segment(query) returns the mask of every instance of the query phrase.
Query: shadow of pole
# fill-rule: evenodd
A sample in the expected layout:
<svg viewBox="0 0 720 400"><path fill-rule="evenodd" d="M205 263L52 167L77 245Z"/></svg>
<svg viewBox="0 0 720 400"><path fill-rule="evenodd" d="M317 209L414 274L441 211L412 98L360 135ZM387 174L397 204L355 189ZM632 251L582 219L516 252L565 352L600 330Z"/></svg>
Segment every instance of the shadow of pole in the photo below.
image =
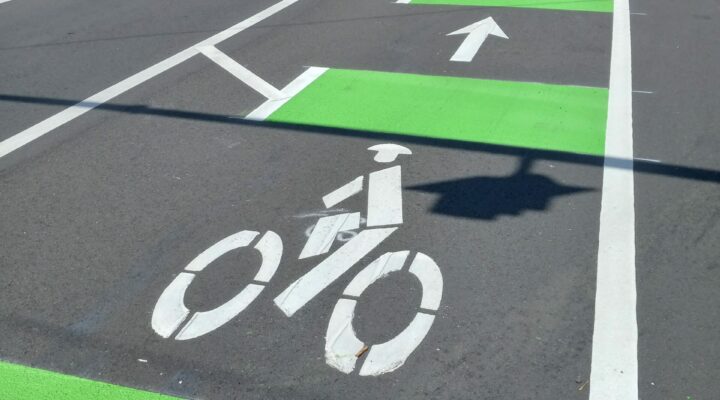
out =
<svg viewBox="0 0 720 400"><path fill-rule="evenodd" d="M160 117L244 126L250 126L255 128L338 136L357 137L455 149L521 157L527 157L531 152L535 160L545 160L601 167L605 165L612 168L631 169L638 173L671 177L719 184L720 180L720 171L642 160L631 160L609 156L605 157L601 156L570 153L560 151L532 149L510 146L411 136L389 132L376 132L342 128L274 122L262 122L247 120L242 117L183 110L164 109L135 104L120 104L110 103L96 104L65 99L50 98L0 94L0 101L21 103L66 106L83 106L109 112L150 115Z"/></svg>
<svg viewBox="0 0 720 400"><path fill-rule="evenodd" d="M493 220L502 215L516 216L527 210L540 211L548 209L553 198L560 196L595 191L590 188L563 185L545 176L530 172L534 161L532 155L521 159L516 171L509 176L499 177L487 177L483 176L459 179L408 187L406 189L440 194L439 198L432 208L433 212L445 215L472 219Z"/></svg>

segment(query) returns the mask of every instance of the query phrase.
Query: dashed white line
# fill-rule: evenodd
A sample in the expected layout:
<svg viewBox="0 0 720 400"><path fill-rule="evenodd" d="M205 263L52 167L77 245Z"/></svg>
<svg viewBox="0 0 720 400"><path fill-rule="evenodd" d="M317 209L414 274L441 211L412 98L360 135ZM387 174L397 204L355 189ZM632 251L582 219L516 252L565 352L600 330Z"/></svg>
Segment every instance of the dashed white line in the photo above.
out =
<svg viewBox="0 0 720 400"><path fill-rule="evenodd" d="M614 0L610 79L604 167L600 222L596 294L589 400L638 400L638 367L637 350L638 332L636 310L634 179L633 168L631 42L629 0ZM625 168L612 168L613 159L625 160Z"/></svg>
<svg viewBox="0 0 720 400"><path fill-rule="evenodd" d="M295 3L300 0L283 0L227 29L144 70L46 119L33 126L6 139L0 143L0 158L7 155L95 108L181 63L199 53L196 47L213 46L256 24Z"/></svg>

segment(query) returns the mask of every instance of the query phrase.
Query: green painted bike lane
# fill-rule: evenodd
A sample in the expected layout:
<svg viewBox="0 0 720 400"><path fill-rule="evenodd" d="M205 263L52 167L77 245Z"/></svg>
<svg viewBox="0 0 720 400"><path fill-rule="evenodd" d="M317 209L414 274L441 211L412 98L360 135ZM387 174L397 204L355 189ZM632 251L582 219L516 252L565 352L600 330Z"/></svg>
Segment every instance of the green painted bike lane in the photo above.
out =
<svg viewBox="0 0 720 400"><path fill-rule="evenodd" d="M268 117L266 121L338 128L448 140L482 143L603 156L608 94L608 89L589 87L396 73L339 69L330 69Z"/></svg>
<svg viewBox="0 0 720 400"><path fill-rule="evenodd" d="M83 400L87 399L118 400L176 400L177 398L164 395L81 378L0 361L0 399L5 400Z"/></svg>

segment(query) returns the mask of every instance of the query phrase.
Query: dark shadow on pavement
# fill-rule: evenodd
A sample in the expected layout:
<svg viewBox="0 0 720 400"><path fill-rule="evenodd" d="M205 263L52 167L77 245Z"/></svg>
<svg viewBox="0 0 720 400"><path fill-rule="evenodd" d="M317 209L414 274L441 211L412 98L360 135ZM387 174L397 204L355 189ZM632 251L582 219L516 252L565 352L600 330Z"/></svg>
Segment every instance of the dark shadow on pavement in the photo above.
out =
<svg viewBox="0 0 720 400"><path fill-rule="evenodd" d="M274 130L279 133L283 131L350 137L358 137L384 141L423 145L512 156L521 158L531 157L536 160L554 161L601 167L605 165L612 168L633 169L637 173L656 175L720 184L720 171L702 168L691 167L637 159L633 160L619 158L610 156L606 157L594 155L579 154L550 150L528 149L519 147L412 136L390 132L376 132L352 129L276 122L247 120L240 116L235 116L192 111L157 108L139 104L95 103L65 99L0 94L0 101L35 104L85 107L110 112L147 115L169 118L218 123Z"/></svg>
<svg viewBox="0 0 720 400"><path fill-rule="evenodd" d="M440 214L458 217L488 220L493 220L503 215L516 216L527 210L540 211L548 209L553 198L560 196L581 193L595 190L590 188L563 185L548 177L530 172L533 162L532 158L523 158L517 170L513 174L503 177L487 177L481 176L413 186L406 189L425 192L438 193L440 197L432 208L433 212Z"/></svg>

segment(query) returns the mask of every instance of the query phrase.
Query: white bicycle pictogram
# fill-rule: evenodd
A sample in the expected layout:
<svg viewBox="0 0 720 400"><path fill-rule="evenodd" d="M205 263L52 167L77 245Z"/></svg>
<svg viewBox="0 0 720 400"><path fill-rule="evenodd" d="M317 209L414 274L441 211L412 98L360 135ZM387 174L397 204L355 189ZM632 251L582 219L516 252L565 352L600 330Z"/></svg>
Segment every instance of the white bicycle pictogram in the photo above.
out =
<svg viewBox="0 0 720 400"><path fill-rule="evenodd" d="M325 359L327 364L344 373L351 373L362 355L367 353L359 374L375 376L393 371L401 367L429 332L440 304L443 290L443 279L439 266L428 256L419 252L414 255L407 271L418 279L422 288L422 298L416 315L404 330L385 343L367 345L356 336L352 324L356 304L366 288L392 272L402 272L411 251L386 252L361 270L351 281L336 304L330 318L326 334ZM260 234L256 231L242 230L219 241L193 259L160 295L152 314L151 325L155 332L163 337L182 341L196 338L218 329L242 312L256 299L273 277L281 261L283 246L280 236L268 229L252 247L261 253L262 261L254 280L230 300L214 309L192 313L184 304L185 293L195 277L216 259L230 251L251 245ZM368 179L368 201L365 227L345 243L275 297L274 303L287 317L291 316L351 268L399 228L403 222L401 172L400 164L369 173ZM339 232L360 229L360 212L334 214L319 218L298 259L304 259L328 253ZM325 207L330 208L363 191L365 176L360 176L323 197ZM394 144L379 144L368 149L376 152L374 160L380 163L393 163L399 156L412 154L408 148Z"/></svg>

